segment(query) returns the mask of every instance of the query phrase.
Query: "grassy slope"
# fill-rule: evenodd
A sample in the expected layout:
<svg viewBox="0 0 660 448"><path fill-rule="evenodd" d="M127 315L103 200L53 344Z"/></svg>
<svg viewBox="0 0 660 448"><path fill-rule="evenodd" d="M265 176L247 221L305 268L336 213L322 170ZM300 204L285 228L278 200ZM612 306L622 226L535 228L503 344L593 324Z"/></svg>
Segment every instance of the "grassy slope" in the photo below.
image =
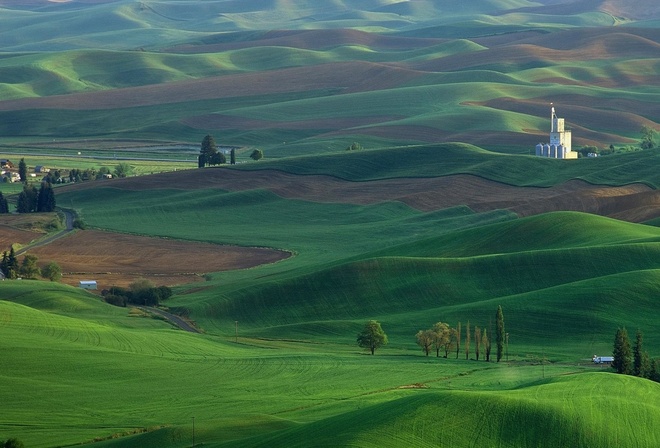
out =
<svg viewBox="0 0 660 448"><path fill-rule="evenodd" d="M160 321L126 317L126 311L106 306L86 293L58 285L28 282L1 284L4 301L0 301L1 330L5 357L2 382L11 385L4 397L12 406L11 415L3 414L0 425L3 435L17 436L34 447L73 443L102 436L165 427L145 435L105 442L101 446L179 446L190 438L190 418L195 416L197 441L211 446L309 446L310 434L321 444L361 446L404 446L441 443L462 444L475 438L483 443L541 444L549 439L545 427L553 428L557 442L593 437L594 430L604 445L622 439L635 441L636 446L654 446L660 410L647 397L658 394L658 384L599 373L564 376L577 367L556 365L516 367L460 361L431 359L394 348L380 352L376 357L356 356L354 349L331 343L319 344L271 343L241 338L239 346L207 336L188 335L170 329ZM429 390L398 389L415 382L428 385ZM625 388L628 393L613 400L611 391ZM458 415L465 416L460 426L447 424ZM645 422L633 431L630 421ZM484 410L474 415L474 405ZM36 408L41 418L33 420ZM28 429L21 424L32 421Z"/></svg>
<svg viewBox="0 0 660 448"><path fill-rule="evenodd" d="M592 159L580 159L566 163L560 160L496 154L471 145L459 143L389 148L376 151L366 151L268 161L240 166L236 169L276 169L296 174L328 174L351 181L361 181L405 177L435 177L456 174L471 174L515 186L553 186L572 179L582 179L595 184L618 185L640 182L656 188L660 185L660 180L654 167L660 151L656 150Z"/></svg>

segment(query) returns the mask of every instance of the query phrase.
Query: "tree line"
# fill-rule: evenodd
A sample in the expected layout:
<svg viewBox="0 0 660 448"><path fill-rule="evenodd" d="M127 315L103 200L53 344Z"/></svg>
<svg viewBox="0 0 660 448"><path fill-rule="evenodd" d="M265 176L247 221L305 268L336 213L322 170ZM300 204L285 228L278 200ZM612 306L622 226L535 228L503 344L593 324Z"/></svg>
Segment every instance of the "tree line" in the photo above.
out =
<svg viewBox="0 0 660 448"><path fill-rule="evenodd" d="M492 328L489 323L490 330L475 325L472 331L469 319L465 328L464 340L461 322L452 328L448 323L438 322L430 329L419 330L415 336L417 344L421 347L426 356L434 349L437 357L442 353L444 358L448 358L450 353L454 353L457 360L462 350L466 360L470 358L472 344L474 344L474 356L477 361L481 359L490 363L492 347ZM502 308L498 306L495 317L496 323L495 337L496 347L496 361L500 362L504 354L506 345L509 337L504 328L504 318ZM461 342L464 346L461 351Z"/></svg>
<svg viewBox="0 0 660 448"><path fill-rule="evenodd" d="M643 343L643 333L638 329L636 333L634 345L631 345L627 330L623 327L616 330L614 342L612 367L617 373L636 376L660 382L660 358L655 359L651 359L648 353L644 348Z"/></svg>
<svg viewBox="0 0 660 448"><path fill-rule="evenodd" d="M427 357L433 349L438 357L448 358L450 353L454 353L457 360L461 352L461 342L464 342L463 348L465 359L469 359L472 345L472 333L469 320L466 326L464 341L462 337L461 321L453 329L448 323L438 322L430 329L419 330L415 336L417 344L421 347ZM371 319L357 336L358 346L368 349L373 355L377 349L387 344L388 339L379 322ZM492 331L474 326L474 353L477 361L481 358L490 363L492 344ZM508 343L508 333L505 332L503 311L501 306L498 306L495 317L496 326L494 338L496 345L496 361L500 362L505 352L505 347Z"/></svg>
<svg viewBox="0 0 660 448"><path fill-rule="evenodd" d="M58 264L54 262L49 263L40 268L37 263L38 259L36 256L29 254L25 255L20 265L14 250L12 246L8 253L5 250L0 261L0 270L6 279L12 279L22 278L31 279L35 279L40 276L51 281L58 281L61 277L61 270Z"/></svg>

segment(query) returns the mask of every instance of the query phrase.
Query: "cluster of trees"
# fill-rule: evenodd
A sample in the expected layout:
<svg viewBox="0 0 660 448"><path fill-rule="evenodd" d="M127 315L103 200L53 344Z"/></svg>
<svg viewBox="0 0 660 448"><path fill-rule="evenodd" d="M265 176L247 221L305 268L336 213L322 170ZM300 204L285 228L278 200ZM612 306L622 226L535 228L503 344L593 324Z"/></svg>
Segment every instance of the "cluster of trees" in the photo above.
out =
<svg viewBox="0 0 660 448"><path fill-rule="evenodd" d="M213 166L227 163L226 157L222 152L218 151L216 143L213 136L207 134L203 139L201 144L200 153L198 157L198 167L202 168L206 166ZM249 157L256 161L261 160L264 156L263 151L259 149L254 149ZM236 164L236 151L234 147L230 151L230 164Z"/></svg>
<svg viewBox="0 0 660 448"><path fill-rule="evenodd" d="M206 135L202 141L201 146L200 153L198 157L198 167L200 168L204 167L208 165L212 165L212 166L226 163L226 158L223 153L218 151L216 143L212 135Z"/></svg>
<svg viewBox="0 0 660 448"><path fill-rule="evenodd" d="M44 212L51 212L55 210L56 204L55 196L52 186L48 181L43 181L38 191L34 185L25 184L23 187L23 191L18 195L16 206L16 211L19 213Z"/></svg>
<svg viewBox="0 0 660 448"><path fill-rule="evenodd" d="M164 286L155 287L150 281L142 279L132 283L126 288L114 286L107 290L102 290L102 296L107 303L117 306L124 307L129 304L151 306L157 306L160 302L169 298L172 294L171 288Z"/></svg>
<svg viewBox="0 0 660 448"><path fill-rule="evenodd" d="M462 329L460 321L454 329L444 322L437 322L432 328L418 331L416 335L417 344L421 347L427 357L433 348L438 358L443 351L443 357L448 358L449 354L454 352L457 360L461 351ZM487 329L475 326L472 334L469 320L466 326L463 347L465 359L469 359L472 346L472 336L474 336L474 354L477 361L482 357L486 362L490 361L492 346L492 340ZM504 319L501 306L498 306L496 314L496 330L495 334L496 346L496 359L498 363L503 357L505 346L508 342L508 335L504 329Z"/></svg>
<svg viewBox="0 0 660 448"><path fill-rule="evenodd" d="M641 137L638 146L634 145L631 145L616 147L611 143L608 148L601 149L595 146L584 146L576 150L580 155L580 157L587 157L591 153L600 156L604 156L617 153L625 153L648 149L652 149L657 147L656 139L657 131L651 127L643 126L640 131Z"/></svg>
<svg viewBox="0 0 660 448"><path fill-rule="evenodd" d="M122 178L130 176L133 172L133 168L129 163L121 162L115 166L112 171L109 167L103 166L97 170L93 168L88 168L84 170L74 169L69 170L68 176L69 182L80 182L94 180L98 180L113 176L116 177ZM61 175L58 171L54 171L56 175L55 179L61 179Z"/></svg>
<svg viewBox="0 0 660 448"><path fill-rule="evenodd" d="M363 149L363 148L360 143L356 142L353 142L352 144L348 146L345 150L348 151L352 151L359 150Z"/></svg>
<svg viewBox="0 0 660 448"><path fill-rule="evenodd" d="M634 348L631 344L626 328L618 328L615 335L612 366L618 374L632 375L660 382L660 359L652 360L647 352L643 347L643 333L638 329L636 333Z"/></svg>
<svg viewBox="0 0 660 448"><path fill-rule="evenodd" d="M457 359L461 351L462 330L460 321L454 329L446 323L438 322L432 328L418 331L416 335L417 343L427 356L434 349L438 358L442 352L446 359L450 353L455 351ZM371 319L357 336L357 342L360 347L368 349L373 356L375 350L387 344L388 339L379 322ZM487 330L474 326L474 335L475 357L478 361L482 354L485 361L489 363L491 354L491 339ZM504 355L505 347L508 343L508 335L505 331L502 307L498 306L495 317L496 323L495 337L496 345L496 361L500 361ZM466 327L465 338L463 347L465 354L465 358L469 360L471 347L471 330L469 320Z"/></svg>
<svg viewBox="0 0 660 448"><path fill-rule="evenodd" d="M38 259L36 256L29 254L25 255L21 263L18 260L13 247L12 247L9 252L5 251L0 262L0 269L6 278L11 279L23 278L34 279L40 276L51 281L58 281L61 277L61 269L57 263L51 262L40 268L37 263Z"/></svg>

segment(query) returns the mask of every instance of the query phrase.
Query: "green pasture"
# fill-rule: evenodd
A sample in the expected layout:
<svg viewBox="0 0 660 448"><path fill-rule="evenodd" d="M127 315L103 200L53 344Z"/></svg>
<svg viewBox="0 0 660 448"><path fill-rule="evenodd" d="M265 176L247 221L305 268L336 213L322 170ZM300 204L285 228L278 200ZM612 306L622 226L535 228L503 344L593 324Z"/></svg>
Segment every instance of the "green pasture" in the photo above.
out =
<svg viewBox="0 0 660 448"><path fill-rule="evenodd" d="M472 145L459 143L429 145L413 145L406 147L392 147L374 151L355 151L315 156L301 156L293 158L270 160L266 159L256 164L239 165L233 168L246 170L265 169L274 169L300 175L315 174L325 174L356 182L383 179L415 177L436 177L457 174L469 174L511 185L547 187L560 184L572 179L581 179L594 184L607 185L623 185L633 183L644 183L656 189L660 182L655 165L660 153L658 149L597 158L587 158L567 161L529 156L494 153Z"/></svg>
<svg viewBox="0 0 660 448"><path fill-rule="evenodd" d="M4 403L11 403L11 413L0 413L0 435L19 438L32 447L60 446L107 438L97 446L186 446L191 440L194 417L197 442L209 446L309 446L310 442L339 446L430 446L440 443L464 444L475 439L487 445L502 443L544 444L549 434L544 428L554 428L558 442L587 439L597 432L599 444L624 439L646 448L658 443L653 429L660 421L660 409L650 398L658 394L658 384L633 378L593 372L603 369L528 357L512 356L512 363L490 363L423 356L419 350L398 347L395 341L372 357L339 339L313 342L277 341L239 336L237 344L230 338L186 334L159 320L130 316L130 312L103 304L96 297L70 287L40 282L1 283L0 313L3 356ZM631 421L644 423L631 429ZM613 392L626 389L625 396Z"/></svg>

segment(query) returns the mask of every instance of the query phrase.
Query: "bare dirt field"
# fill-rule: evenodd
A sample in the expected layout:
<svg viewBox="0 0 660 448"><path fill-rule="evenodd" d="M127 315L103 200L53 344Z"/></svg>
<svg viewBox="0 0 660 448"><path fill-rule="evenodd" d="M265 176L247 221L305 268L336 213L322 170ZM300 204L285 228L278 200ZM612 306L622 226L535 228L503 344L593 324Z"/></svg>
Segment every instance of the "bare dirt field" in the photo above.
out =
<svg viewBox="0 0 660 448"><path fill-rule="evenodd" d="M172 285L202 281L204 273L253 267L261 264L277 262L290 256L290 253L264 248L255 248L219 245L122 234L91 230L75 232L48 245L30 250L29 253L37 256L40 262L56 261L61 267L63 274L62 282L76 287L80 280L97 280L100 289L116 286L126 286L138 279L145 278L157 285Z"/></svg>

